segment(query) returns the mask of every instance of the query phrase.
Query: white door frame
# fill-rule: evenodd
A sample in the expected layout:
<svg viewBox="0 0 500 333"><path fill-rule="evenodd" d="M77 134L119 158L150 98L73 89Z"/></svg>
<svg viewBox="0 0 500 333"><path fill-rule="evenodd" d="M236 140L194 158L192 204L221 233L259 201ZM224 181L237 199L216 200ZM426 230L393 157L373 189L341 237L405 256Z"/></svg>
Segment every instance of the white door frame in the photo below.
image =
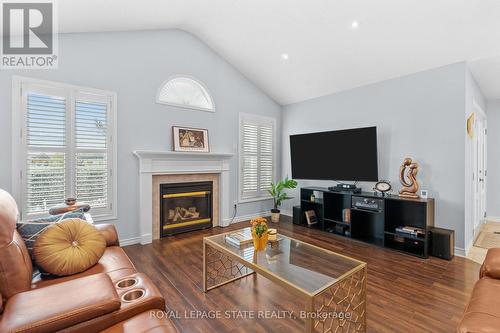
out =
<svg viewBox="0 0 500 333"><path fill-rule="evenodd" d="M473 221L472 226L473 240L476 237L481 225L484 223L486 216L486 197L487 175L487 115L477 103L473 100L474 118L472 145L472 217Z"/></svg>

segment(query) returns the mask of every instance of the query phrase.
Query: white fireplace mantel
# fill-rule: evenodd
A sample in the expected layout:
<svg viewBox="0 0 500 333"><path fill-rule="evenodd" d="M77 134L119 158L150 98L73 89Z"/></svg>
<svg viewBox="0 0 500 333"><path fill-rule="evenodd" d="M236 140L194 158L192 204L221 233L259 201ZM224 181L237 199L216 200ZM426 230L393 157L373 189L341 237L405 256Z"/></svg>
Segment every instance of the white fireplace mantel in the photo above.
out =
<svg viewBox="0 0 500 333"><path fill-rule="evenodd" d="M152 204L153 200L152 195L152 184L154 175L191 174L213 173L220 174L219 189L219 221L217 221L219 226L225 226L229 225L230 219L230 203L229 160L235 155L231 153L205 153L183 152L135 150L133 153L139 160L140 233L141 235L141 244L147 244L152 242L152 223L153 213Z"/></svg>

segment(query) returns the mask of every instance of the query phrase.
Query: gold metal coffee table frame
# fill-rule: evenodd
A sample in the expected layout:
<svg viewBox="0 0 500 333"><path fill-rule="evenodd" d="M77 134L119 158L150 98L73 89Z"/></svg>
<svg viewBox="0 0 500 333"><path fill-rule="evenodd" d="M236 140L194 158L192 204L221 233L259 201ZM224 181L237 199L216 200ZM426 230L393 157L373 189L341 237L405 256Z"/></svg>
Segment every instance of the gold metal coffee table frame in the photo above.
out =
<svg viewBox="0 0 500 333"><path fill-rule="evenodd" d="M205 292L250 275L257 273L276 283L305 301L305 332L338 333L366 332L366 297L367 267L365 263L293 238L281 235L277 237L287 238L292 241L297 242L316 250L340 258L344 258L356 263L356 267L350 269L332 281L311 292L304 289L254 262L256 253L253 252L254 259L243 258L236 253L237 247L232 251L213 240L215 236L219 238L235 231L203 238L203 288ZM248 256L253 250L253 245L248 248ZM350 314L349 319L344 314Z"/></svg>

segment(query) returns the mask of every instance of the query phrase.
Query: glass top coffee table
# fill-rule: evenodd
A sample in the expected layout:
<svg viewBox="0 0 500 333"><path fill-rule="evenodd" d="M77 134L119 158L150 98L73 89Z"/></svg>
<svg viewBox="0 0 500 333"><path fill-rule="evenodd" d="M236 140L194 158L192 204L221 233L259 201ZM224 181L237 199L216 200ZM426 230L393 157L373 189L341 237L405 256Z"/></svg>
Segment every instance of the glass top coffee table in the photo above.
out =
<svg viewBox="0 0 500 333"><path fill-rule="evenodd" d="M226 242L225 236L236 231L229 232L204 238L204 267L203 271L205 292L254 273L260 274L302 298L305 302L305 310L302 314L306 324L305 332L366 332L366 263L348 257L295 239L278 234L278 241L272 245L268 244L266 249L262 251L254 251L253 243L239 247Z"/></svg>

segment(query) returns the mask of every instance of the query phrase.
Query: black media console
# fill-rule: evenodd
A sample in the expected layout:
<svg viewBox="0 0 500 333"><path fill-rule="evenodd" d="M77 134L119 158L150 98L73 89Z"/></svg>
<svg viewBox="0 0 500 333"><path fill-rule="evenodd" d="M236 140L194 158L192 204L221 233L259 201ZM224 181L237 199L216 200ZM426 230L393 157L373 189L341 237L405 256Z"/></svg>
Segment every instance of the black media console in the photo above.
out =
<svg viewBox="0 0 500 333"><path fill-rule="evenodd" d="M303 225L325 231L393 249L424 258L428 258L429 238L429 228L434 225L434 199L409 199L391 195L383 197L370 192L353 193L349 192L336 192L320 187L301 188L301 203L302 217L306 211L314 210L317 218L318 223L308 225L305 218L300 219ZM409 226L421 229L425 232L421 237L406 235L396 232L396 227ZM314 193L323 195L311 202L311 197Z"/></svg>

